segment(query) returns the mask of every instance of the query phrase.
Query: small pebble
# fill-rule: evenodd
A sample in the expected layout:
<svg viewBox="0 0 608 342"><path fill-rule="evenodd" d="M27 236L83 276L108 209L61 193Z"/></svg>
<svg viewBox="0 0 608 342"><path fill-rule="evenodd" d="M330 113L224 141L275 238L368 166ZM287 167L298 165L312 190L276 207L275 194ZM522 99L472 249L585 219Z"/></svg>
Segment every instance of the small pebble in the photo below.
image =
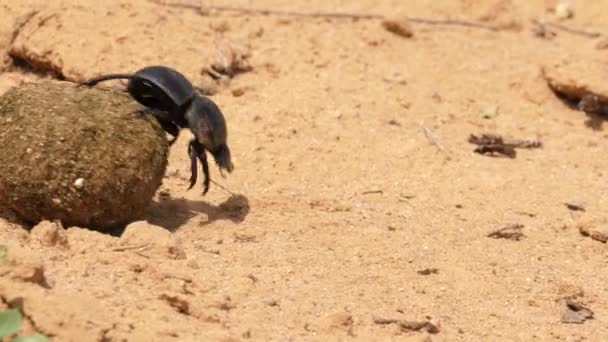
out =
<svg viewBox="0 0 608 342"><path fill-rule="evenodd" d="M232 90L232 94L234 97L238 97L242 96L245 92L243 88L237 88Z"/></svg>
<svg viewBox="0 0 608 342"><path fill-rule="evenodd" d="M560 2L556 7L555 9L556 17L561 20L571 18L573 15L573 11L569 2Z"/></svg>
<svg viewBox="0 0 608 342"><path fill-rule="evenodd" d="M199 269L199 265L195 258L189 258L186 264L189 267L193 269Z"/></svg>
<svg viewBox="0 0 608 342"><path fill-rule="evenodd" d="M413 32L409 23L406 18L386 18L381 23L384 29L390 32L402 37L409 38L413 36Z"/></svg>
<svg viewBox="0 0 608 342"><path fill-rule="evenodd" d="M78 178L74 183L74 187L78 189L82 189L84 186L84 182L85 182L84 178Z"/></svg>
<svg viewBox="0 0 608 342"><path fill-rule="evenodd" d="M607 49L608 49L608 37L604 37L600 39L596 42L595 48L600 50Z"/></svg>

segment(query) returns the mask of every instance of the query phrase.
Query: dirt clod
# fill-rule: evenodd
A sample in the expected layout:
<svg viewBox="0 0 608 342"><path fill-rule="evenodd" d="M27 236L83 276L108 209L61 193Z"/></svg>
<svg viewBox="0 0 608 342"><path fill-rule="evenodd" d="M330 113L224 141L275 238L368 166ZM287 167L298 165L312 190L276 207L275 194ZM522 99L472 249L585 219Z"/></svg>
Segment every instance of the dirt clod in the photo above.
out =
<svg viewBox="0 0 608 342"><path fill-rule="evenodd" d="M55 246L59 247L63 249L68 249L69 247L67 236L64 228L57 222L51 222L45 220L36 225L32 230L30 234L32 240L36 241L44 246L50 247Z"/></svg>
<svg viewBox="0 0 608 342"><path fill-rule="evenodd" d="M602 37L596 42L595 47L595 48L599 50L603 50L608 49L608 37Z"/></svg>
<svg viewBox="0 0 608 342"><path fill-rule="evenodd" d="M179 313L187 315L191 314L190 313L190 305L188 301L180 297L181 296L167 294L163 294L159 296L159 299L163 300L173 308Z"/></svg>
<svg viewBox="0 0 608 342"><path fill-rule="evenodd" d="M425 331L431 334L435 334L439 333L439 328L438 324L434 323L429 320L419 321L414 321L404 320L389 318L375 317L373 320L375 324L383 325L390 324L397 324L401 330L406 331Z"/></svg>
<svg viewBox="0 0 608 342"><path fill-rule="evenodd" d="M0 279L9 279L15 281L27 283L32 283L40 286L44 288L51 288L46 278L44 265L41 259L31 255L27 250L15 245L10 245L6 250L6 256L4 261L0 263Z"/></svg>
<svg viewBox="0 0 608 342"><path fill-rule="evenodd" d="M413 36L413 31L409 22L406 18L385 18L381 23L384 29L390 32L402 37L409 38Z"/></svg>
<svg viewBox="0 0 608 342"><path fill-rule="evenodd" d="M351 313L345 312L340 312L338 313L330 314L322 319L320 325L323 330L329 332L338 330L339 331L345 331L352 336L354 321Z"/></svg>
<svg viewBox="0 0 608 342"><path fill-rule="evenodd" d="M493 156L497 154L511 158L515 158L516 154L516 148L522 148L529 149L542 147L542 142L535 140L527 140L508 138L495 134L482 134L478 136L473 134L469 136L468 142L479 146L474 149L476 153Z"/></svg>
<svg viewBox="0 0 608 342"><path fill-rule="evenodd" d="M417 271L417 273L421 275L425 275L438 274L439 272L440 271L436 268L428 268L421 270Z"/></svg>
<svg viewBox="0 0 608 342"><path fill-rule="evenodd" d="M573 211L579 211L583 212L585 211L585 207L579 204L566 202L566 203L563 204L570 210Z"/></svg>
<svg viewBox="0 0 608 342"><path fill-rule="evenodd" d="M492 232L487 235L487 237L498 239L506 239L510 240L519 241L526 236L522 231L525 225L519 224L510 224Z"/></svg>
<svg viewBox="0 0 608 342"><path fill-rule="evenodd" d="M561 323L569 323L580 324L586 321L586 320L593 319L594 315L593 311L586 307L580 304L576 303L570 298L565 298L564 301L566 307L564 312L561 318Z"/></svg>
<svg viewBox="0 0 608 342"><path fill-rule="evenodd" d="M66 226L80 226L103 230L115 228L126 224L136 218L149 203L161 183L167 162L167 139L159 124L151 116L137 116L132 113L140 107L126 95L109 91L79 87L67 82L45 81L38 83L30 83L10 90L0 98L0 187L0 202L17 212L23 220L35 224L44 219L59 220ZM79 178L87 179L82 188L72 186Z"/></svg>
<svg viewBox="0 0 608 342"><path fill-rule="evenodd" d="M594 226L595 224L588 223L584 223L579 225L579 231L583 236L587 236L596 241L604 243L608 242L608 229Z"/></svg>
<svg viewBox="0 0 608 342"><path fill-rule="evenodd" d="M121 245L124 246L124 250L138 249L145 253L160 253L168 256L173 259L183 260L187 258L186 254L179 239L170 232L163 228L158 226L152 225L144 221L139 221L131 223L127 226L121 236Z"/></svg>

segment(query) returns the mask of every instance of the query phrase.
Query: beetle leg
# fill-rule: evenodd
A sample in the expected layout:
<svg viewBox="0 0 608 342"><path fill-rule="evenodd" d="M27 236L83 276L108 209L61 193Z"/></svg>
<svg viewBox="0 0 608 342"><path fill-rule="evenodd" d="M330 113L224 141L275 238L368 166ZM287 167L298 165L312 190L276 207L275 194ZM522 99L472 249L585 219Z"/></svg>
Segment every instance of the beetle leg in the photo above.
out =
<svg viewBox="0 0 608 342"><path fill-rule="evenodd" d="M157 120L163 129L164 130L174 137L169 142L169 146L172 146L176 141L179 134L180 128L176 125L170 120L170 114L164 111L151 108L145 108L134 111L133 114L142 116L140 115L148 114L153 115Z"/></svg>
<svg viewBox="0 0 608 342"><path fill-rule="evenodd" d="M188 188L189 191L195 184L197 180L197 157L196 152L193 145L194 141L194 139L192 139L189 144L188 147L188 154L190 158L191 164L191 171L190 184Z"/></svg>
<svg viewBox="0 0 608 342"><path fill-rule="evenodd" d="M208 192L210 183L209 167L208 164L207 157L204 151L200 154L199 155L199 159L201 160L203 172L204 174L204 186L203 195L204 195Z"/></svg>
<svg viewBox="0 0 608 342"><path fill-rule="evenodd" d="M189 190L195 184L197 177L196 162L196 158L201 161L204 178L203 186L204 184L203 195L204 195L208 192L210 183L209 167L207 157L204 149L202 145L194 138L190 141L189 148L189 154L191 161L191 174L190 185Z"/></svg>

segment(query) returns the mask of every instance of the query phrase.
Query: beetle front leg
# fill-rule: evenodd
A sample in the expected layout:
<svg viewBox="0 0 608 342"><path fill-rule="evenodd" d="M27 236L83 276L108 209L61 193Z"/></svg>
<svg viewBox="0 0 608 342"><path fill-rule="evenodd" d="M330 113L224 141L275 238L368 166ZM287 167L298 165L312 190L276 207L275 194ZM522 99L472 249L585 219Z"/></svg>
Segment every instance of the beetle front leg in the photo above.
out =
<svg viewBox="0 0 608 342"><path fill-rule="evenodd" d="M197 155L195 149L193 145L194 144L194 140L195 139L191 140L188 146L188 154L190 158L191 164L191 171L190 184L188 188L189 191L195 184L197 180Z"/></svg>
<svg viewBox="0 0 608 342"><path fill-rule="evenodd" d="M190 142L188 148L188 152L191 162L191 172L190 185L188 189L192 188L196 182L197 178L197 158L201 161L203 174L204 174L204 179L203 186L204 184L203 196L208 192L210 183L209 167L207 157L204 149L202 145L194 138Z"/></svg>

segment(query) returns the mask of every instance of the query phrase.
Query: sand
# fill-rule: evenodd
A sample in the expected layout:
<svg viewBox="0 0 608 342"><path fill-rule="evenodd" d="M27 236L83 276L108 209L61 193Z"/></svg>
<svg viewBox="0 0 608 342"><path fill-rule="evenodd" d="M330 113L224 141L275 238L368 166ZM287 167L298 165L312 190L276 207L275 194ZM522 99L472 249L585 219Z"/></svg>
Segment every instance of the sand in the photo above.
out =
<svg viewBox="0 0 608 342"><path fill-rule="evenodd" d="M432 25L410 20L411 37L388 31L379 19L292 17L211 11L204 16L192 9L159 5L145 0L107 2L59 0L48 6L41 1L0 1L0 50L8 61L0 80L0 92L20 82L50 77L76 81L104 72L130 72L156 62L177 68L210 95L226 116L235 171L223 179L211 161L212 178L233 193L213 184L205 197L200 183L188 192L189 164L186 149L190 133L183 131L171 150L168 168L162 186L142 221L130 226L122 236L99 233L80 227L29 227L6 220L0 221L0 239L9 249L9 260L0 270L0 305L8 306L21 297L29 328L64 341L322 341L335 340L394 341L599 341L608 336L607 245L598 238L606 228L606 139L602 118L583 113L551 92L542 71L546 65L589 60L604 68L587 72L605 74L606 50L596 48L602 37L573 34L553 27L535 28L532 19L546 20L576 29L608 33L608 4L573 1L573 18L559 20L552 10L557 1L497 0L415 1L340 1L216 0L207 4L303 11L341 11L422 18L467 20L495 28ZM543 142L540 148L518 149L515 158L477 154L468 137L485 133ZM576 325L560 322L566 308L565 297L595 312L593 318ZM208 76L217 64L236 66L237 72ZM513 224L521 235L490 233ZM239 68L245 60L252 69ZM581 73L579 83L591 76Z"/></svg>

